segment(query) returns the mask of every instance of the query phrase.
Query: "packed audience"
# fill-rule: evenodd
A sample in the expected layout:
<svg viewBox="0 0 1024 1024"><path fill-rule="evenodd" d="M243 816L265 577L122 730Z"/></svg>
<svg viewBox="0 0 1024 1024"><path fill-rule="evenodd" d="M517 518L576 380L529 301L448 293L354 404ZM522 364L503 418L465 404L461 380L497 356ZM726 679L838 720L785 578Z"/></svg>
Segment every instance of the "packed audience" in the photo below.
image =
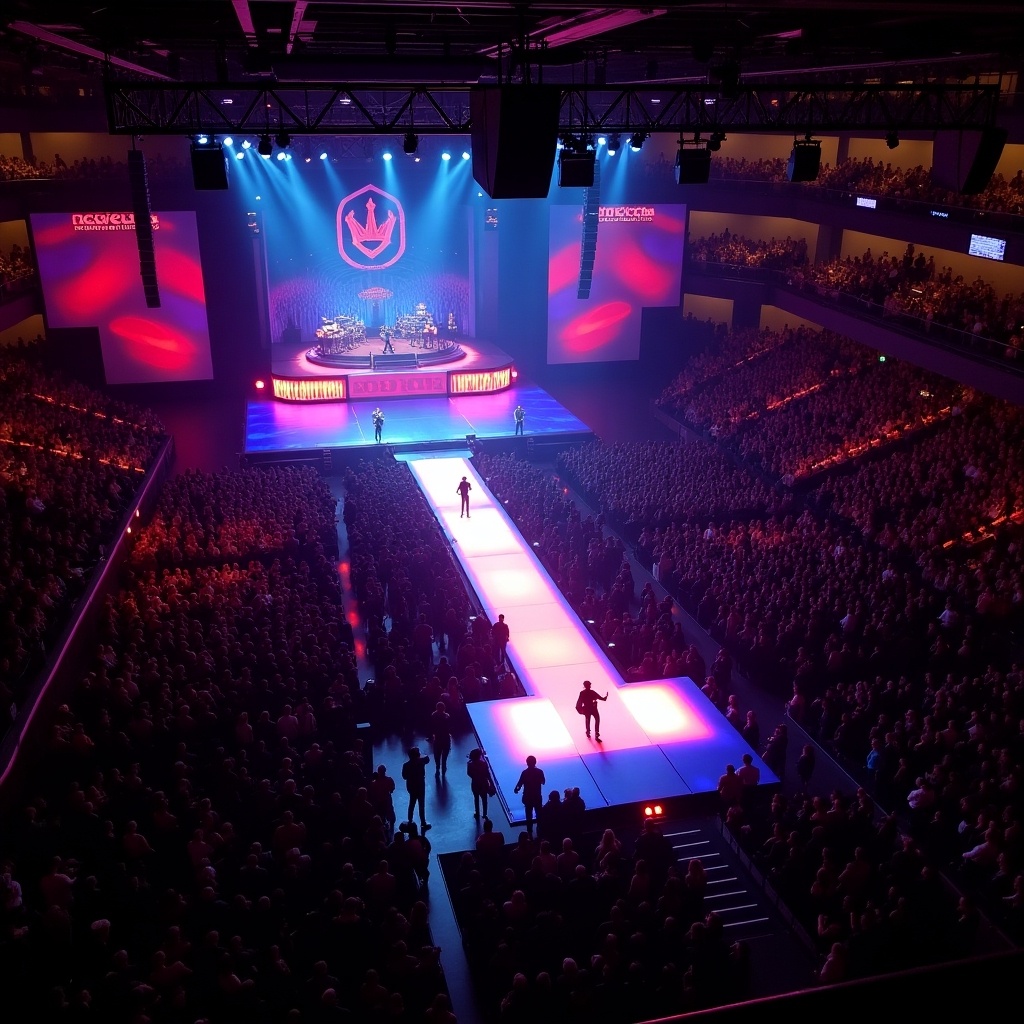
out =
<svg viewBox="0 0 1024 1024"><path fill-rule="evenodd" d="M30 247L15 243L8 251L0 254L0 302L17 293L32 284L36 274L35 267Z"/></svg>
<svg viewBox="0 0 1024 1024"><path fill-rule="evenodd" d="M56 152L51 161L36 159L30 162L19 156L7 156L0 153L0 181L9 181L33 179L56 179L79 180L127 177L127 162L105 156L98 159L85 157L74 159L69 163ZM187 166L176 159L157 155L147 157L147 171L152 176L182 173Z"/></svg>
<svg viewBox="0 0 1024 1024"><path fill-rule="evenodd" d="M917 556L942 549L946 542L976 544L990 539L1000 522L1019 521L1024 514L1024 413L1020 407L988 400L970 393L938 431L921 438L911 447L894 451L883 458L861 465L852 475L829 475L813 495L823 506L855 524L862 533L895 556Z"/></svg>
<svg viewBox="0 0 1024 1024"><path fill-rule="evenodd" d="M326 482L313 468L276 467L247 469L231 474L213 474L188 470L166 484L153 519L133 550L133 559L137 564L169 566L227 559L274 556L297 557L337 557L337 523L333 500Z"/></svg>
<svg viewBox="0 0 1024 1024"><path fill-rule="evenodd" d="M846 375L866 370L878 358L872 350L826 330L816 331L804 327L777 332L763 332L745 358L737 359L712 378L706 378L696 386L678 377L661 395L658 404L695 429L719 439L731 437L751 421L776 411L789 403L826 388ZM761 347L769 335L778 342L766 348Z"/></svg>
<svg viewBox="0 0 1024 1024"><path fill-rule="evenodd" d="M925 331L934 325L950 328L970 337L975 343L994 342L992 350L1014 359L1019 354L1024 336L1024 293L1003 295L980 276L969 282L948 267L936 269L933 256L926 257L909 244L902 257L883 252L878 258L869 249L859 257L848 257L792 269L789 276L793 286L813 289L833 299L843 295L853 296L881 307L886 317L905 315L923 321Z"/></svg>
<svg viewBox="0 0 1024 1024"><path fill-rule="evenodd" d="M388 728L429 730L430 715L441 701L458 726L466 722L466 704L517 694L518 682L507 668L486 617L472 612L466 585L442 529L406 464L389 459L364 463L346 472L344 518L348 530L352 585L366 621L367 653L375 672L367 697L370 717Z"/></svg>
<svg viewBox="0 0 1024 1024"><path fill-rule="evenodd" d="M787 269L807 262L807 240L787 238L783 239L755 240L731 232L727 227L722 233L690 239L687 252L688 259L699 263L704 262L731 265L738 265L751 268Z"/></svg>
<svg viewBox="0 0 1024 1024"><path fill-rule="evenodd" d="M705 682L704 691L779 776L786 777L786 725L764 739L751 712L744 715L729 692L734 650L743 671L764 678L785 649L792 655L785 677L800 680L792 715L816 733L812 687L860 677L874 665L909 672L919 664L934 664L927 608L916 609L911 622L900 629L900 612L922 600L911 573L895 574L837 530L818 526L809 512L790 524L755 525L743 560L744 534L725 538L736 554L735 587L727 599L742 601L747 588L756 590L751 614L703 623L729 644L708 667L672 620L672 600L657 602L649 583L639 595L640 615L628 611L633 584L627 565L617 576L592 553L614 549L615 538L604 537L600 519L584 519L553 474L511 456L477 455L477 462L490 488L500 496L528 539L540 537L536 550L580 614L603 640L601 607L614 606L608 617L616 632L610 654L629 681L685 675ZM868 792L811 799L804 794L815 768L812 746L797 760L798 789L787 783L769 807L754 805L741 788L722 805L727 824L820 946L822 961L821 981L829 983L976 953L980 917L974 899L951 896L937 872L948 869L960 817L952 817L943 846L931 851L931 830L904 832L893 817L880 817ZM500 881L505 899L517 887L525 893L519 915L534 924L565 896L568 878L550 879L539 869L536 846L528 856L516 847L509 860L530 865L529 885L505 869ZM558 966L535 961L508 941L509 949L484 948L494 959L481 964L481 973L519 970L510 998L533 1006ZM1012 858L1004 857L998 885L981 884L978 898L995 896L994 917L1017 938L1024 938L1022 909L1012 904L1014 887L1023 885L1021 847ZM581 965L596 953L601 972L585 981L584 992L615 992L599 954L604 925L582 937L599 936L596 950L573 945L573 915L563 914L572 935L561 940ZM761 627L798 582L805 599L820 594L821 600L770 637ZM464 866L470 878L461 893L472 898L471 936L489 920L488 894L471 870L485 871L484 850L478 846L478 863ZM856 730L844 722L842 750L829 740L824 745L848 759L855 771L870 729L870 714ZM812 660L812 637L794 633L806 613L820 633L823 663ZM705 560L707 586L722 578L726 562ZM865 771L863 781L888 802L893 792ZM691 531L695 541L711 542L720 531L713 525ZM999 740L1013 742L1020 729L1011 713ZM977 879L960 872L954 855L954 880L972 891ZM845 592L864 596L840 617ZM876 594L865 591L862 576L884 581ZM671 591L677 577L668 559L661 565ZM864 708L867 685L858 683L857 714ZM957 793L978 770L965 765ZM799 561L810 540L821 553ZM664 541L645 531L640 546ZM1020 672L1013 672L1009 683L1022 693ZM925 756L920 771L941 770ZM828 633L831 608L836 608L836 630ZM564 557L589 548L589 559ZM688 944L672 947L686 956ZM556 836L552 853L562 847Z"/></svg>
<svg viewBox="0 0 1024 1024"><path fill-rule="evenodd" d="M39 343L0 351L0 556L0 610L6 623L0 646L0 704L13 717L58 634L71 618L75 603L88 588L93 573L122 525L149 466L166 436L152 414L112 400L79 384L60 380L40 368Z"/></svg>
<svg viewBox="0 0 1024 1024"><path fill-rule="evenodd" d="M28 799L0 841L3 902L0 972L7 986L31 987L39 1013L51 1020L77 1020L84 1014L107 1020L417 1020L447 1011L444 981L427 923L429 841L414 828L394 831L393 781L385 765L373 775L355 731L364 714L354 652L346 632L337 567L311 543L302 560L280 550L282 517L308 524L333 522L334 499L296 476L257 471L190 478L172 489L161 505L163 520L139 543L144 552L172 551L180 539L167 524L179 520L183 537L204 494L218 523L217 538L232 538L252 559L217 559L201 544L171 567L131 569L122 592L110 598L100 629L98 653L69 702L57 710L43 769L27 780ZM263 496L249 504L235 498L243 485ZM300 494L270 498L272 490L295 484ZM254 528L230 520L264 515Z"/></svg>
<svg viewBox="0 0 1024 1024"><path fill-rule="evenodd" d="M930 372L891 360L881 360L873 350L827 331L788 328L781 332L744 333L748 354L731 352L729 363L714 374L680 374L660 396L657 404L693 429L719 442L762 478L790 486L822 471L854 460L949 419L963 401L963 389ZM630 468L620 464L605 475L629 481ZM614 485L604 484L602 501L618 500Z"/></svg>
<svg viewBox="0 0 1024 1024"><path fill-rule="evenodd" d="M778 496L713 444L695 440L691 442L638 442L610 445L596 443L580 448L568 449L558 455L558 465L586 496L600 496L600 509L612 524L661 524L682 520L691 521L717 517L738 509L767 513L779 507Z"/></svg>
<svg viewBox="0 0 1024 1024"><path fill-rule="evenodd" d="M1003 213L1024 214L1024 170L1019 170L1009 179L998 173L994 175L982 193L972 196L964 195L933 183L931 169L921 166L905 169L867 157L862 159L849 158L835 166L823 164L815 181L806 187L846 191L934 205L971 208ZM716 155L711 164L711 179L787 182L787 161L783 158L762 158L755 160Z"/></svg>
<svg viewBox="0 0 1024 1024"><path fill-rule="evenodd" d="M527 1024L531 1022L648 1020L742 1000L750 995L750 949L745 942L731 942L722 919L705 903L708 881L699 859L679 866L670 840L655 827L646 827L635 841L625 842L610 827L596 844L571 827L555 829L535 843L525 831L511 847L492 832L483 834L475 852L467 852L448 880L474 978L486 1006L500 1006L501 1024Z"/></svg>

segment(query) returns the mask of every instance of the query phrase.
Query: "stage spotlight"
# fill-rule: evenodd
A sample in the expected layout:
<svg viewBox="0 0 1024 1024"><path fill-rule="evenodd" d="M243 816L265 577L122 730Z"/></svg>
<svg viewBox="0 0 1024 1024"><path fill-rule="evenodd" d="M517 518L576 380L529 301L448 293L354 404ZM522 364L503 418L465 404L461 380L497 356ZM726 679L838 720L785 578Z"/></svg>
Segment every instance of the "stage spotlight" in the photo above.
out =
<svg viewBox="0 0 1024 1024"><path fill-rule="evenodd" d="M236 160L241 160L245 158L245 150L240 150L235 153Z"/></svg>
<svg viewBox="0 0 1024 1024"><path fill-rule="evenodd" d="M885 142L888 149L893 150L899 146L900 140L897 131L890 131L885 138Z"/></svg>
<svg viewBox="0 0 1024 1024"><path fill-rule="evenodd" d="M255 388L258 390L264 390L266 386L265 381L261 379L257 379L254 383Z"/></svg>
<svg viewBox="0 0 1024 1024"><path fill-rule="evenodd" d="M416 153L419 142L418 136L411 129L404 135L403 146L404 152L408 155L412 155Z"/></svg>
<svg viewBox="0 0 1024 1024"><path fill-rule="evenodd" d="M727 136L722 132L714 131L711 135L707 144L707 149L712 152L717 152L721 149L721 145Z"/></svg>
<svg viewBox="0 0 1024 1024"><path fill-rule="evenodd" d="M648 137L648 133L639 131L632 133L630 140L630 149L635 152L639 152Z"/></svg>
<svg viewBox="0 0 1024 1024"><path fill-rule="evenodd" d="M233 138L230 136L228 136L223 139L223 145L229 147L233 146Z"/></svg>
<svg viewBox="0 0 1024 1024"><path fill-rule="evenodd" d="M257 148L260 155L265 158L269 158L273 152L273 144L269 134L263 134L260 138Z"/></svg>
<svg viewBox="0 0 1024 1024"><path fill-rule="evenodd" d="M320 161L325 161L328 159L328 155L326 151L322 151L319 156Z"/></svg>
<svg viewBox="0 0 1024 1024"><path fill-rule="evenodd" d="M278 147L285 150L290 144L290 137L287 131L282 129L278 131L275 137L275 141Z"/></svg>
<svg viewBox="0 0 1024 1024"><path fill-rule="evenodd" d="M391 161L393 157L391 151L385 150L382 155L383 160L387 161Z"/></svg>
<svg viewBox="0 0 1024 1024"><path fill-rule="evenodd" d="M421 157L417 155L415 156L414 157L414 162L417 163L421 162Z"/></svg>
<svg viewBox="0 0 1024 1024"><path fill-rule="evenodd" d="M450 161L452 155L447 151L443 151L440 158L444 161Z"/></svg>
<svg viewBox="0 0 1024 1024"><path fill-rule="evenodd" d="M515 368L511 368L511 380L514 381L518 380L519 374L518 370Z"/></svg>
<svg viewBox="0 0 1024 1024"><path fill-rule="evenodd" d="M608 139L605 135L601 135L597 137L597 144L599 147L608 144Z"/></svg>
<svg viewBox="0 0 1024 1024"><path fill-rule="evenodd" d="M462 159L464 160L468 160L471 158L471 154L467 151L463 151L462 155Z"/></svg>
<svg viewBox="0 0 1024 1024"><path fill-rule="evenodd" d="M251 148L252 144L249 139L244 139L242 143L242 148L247 150Z"/></svg>
<svg viewBox="0 0 1024 1024"><path fill-rule="evenodd" d="M209 142L209 138L206 134L201 134L196 137L196 143L199 145L207 145Z"/></svg>
<svg viewBox="0 0 1024 1024"><path fill-rule="evenodd" d="M621 144L621 134L616 132L609 135L607 142L607 151L608 155L614 156L620 148Z"/></svg>
<svg viewBox="0 0 1024 1024"><path fill-rule="evenodd" d="M287 155L284 151L279 150L277 154L277 161L283 161Z"/></svg>

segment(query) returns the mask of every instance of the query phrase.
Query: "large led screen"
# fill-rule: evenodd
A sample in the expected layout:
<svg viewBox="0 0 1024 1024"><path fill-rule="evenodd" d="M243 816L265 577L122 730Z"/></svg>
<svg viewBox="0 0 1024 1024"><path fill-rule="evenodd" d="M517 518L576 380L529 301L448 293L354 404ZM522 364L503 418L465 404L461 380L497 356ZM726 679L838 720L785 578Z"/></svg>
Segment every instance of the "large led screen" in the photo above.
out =
<svg viewBox="0 0 1024 1024"><path fill-rule="evenodd" d="M435 174L411 163L397 171L387 165L341 172L325 160L306 163L244 160L242 167L259 190L259 221L265 229L271 338L275 346L305 350L319 343L324 328L355 325L379 347L378 334L384 325L394 326L408 318L435 325L443 335L472 336L475 332L470 246L469 167L462 161L445 162Z"/></svg>
<svg viewBox="0 0 1024 1024"><path fill-rule="evenodd" d="M646 307L678 306L681 300L681 273L685 227L685 206L680 204L600 206L593 278L589 298L578 298L583 235L582 210L575 206L551 206L550 214L548 285L548 364L639 359L642 310Z"/></svg>
<svg viewBox="0 0 1024 1024"><path fill-rule="evenodd" d="M195 214L191 211L159 212L153 214L155 256L161 308L147 308L141 277L133 216L130 212L86 212L31 214L33 236L49 328L98 327L106 379L109 385L211 379L213 375L205 295Z"/></svg>

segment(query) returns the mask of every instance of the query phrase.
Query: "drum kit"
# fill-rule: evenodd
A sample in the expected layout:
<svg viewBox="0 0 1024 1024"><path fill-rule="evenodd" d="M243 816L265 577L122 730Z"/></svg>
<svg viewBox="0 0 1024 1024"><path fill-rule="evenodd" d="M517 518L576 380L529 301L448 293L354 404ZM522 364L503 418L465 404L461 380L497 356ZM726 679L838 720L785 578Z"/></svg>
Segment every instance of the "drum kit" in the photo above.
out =
<svg viewBox="0 0 1024 1024"><path fill-rule="evenodd" d="M334 317L321 317L322 325L316 330L317 346L316 350L319 355L336 355L348 352L365 341L365 321L349 316L339 315Z"/></svg>

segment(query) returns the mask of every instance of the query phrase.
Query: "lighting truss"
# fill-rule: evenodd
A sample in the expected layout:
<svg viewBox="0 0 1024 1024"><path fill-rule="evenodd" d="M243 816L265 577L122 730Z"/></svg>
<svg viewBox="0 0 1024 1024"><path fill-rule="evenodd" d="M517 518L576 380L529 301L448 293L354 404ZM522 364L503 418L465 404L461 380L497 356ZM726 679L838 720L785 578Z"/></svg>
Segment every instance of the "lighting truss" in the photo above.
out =
<svg viewBox="0 0 1024 1024"><path fill-rule="evenodd" d="M565 131L674 133L682 131L777 132L796 134L847 131L924 131L977 129L995 124L999 93L998 85L962 84L814 86L777 84L740 86L735 96L725 97L715 87L703 84L651 88L647 83L603 89L553 85L561 91L560 129ZM300 136L402 134L411 122L419 135L462 134L470 132L470 86L421 84L391 86L241 83L224 85L113 81L104 84L110 133L124 135L262 134L269 128Z"/></svg>

